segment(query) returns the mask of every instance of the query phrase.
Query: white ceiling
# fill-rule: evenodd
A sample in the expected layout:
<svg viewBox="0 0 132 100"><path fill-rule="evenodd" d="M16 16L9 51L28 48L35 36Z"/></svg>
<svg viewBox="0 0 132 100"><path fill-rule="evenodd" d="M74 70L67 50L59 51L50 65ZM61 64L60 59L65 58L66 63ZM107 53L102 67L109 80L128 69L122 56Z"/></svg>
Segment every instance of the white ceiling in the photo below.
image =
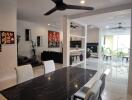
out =
<svg viewBox="0 0 132 100"><path fill-rule="evenodd" d="M69 15L76 14L84 12L88 12L87 11L71 10L61 11L57 11L51 15L47 16L42 15L56 5L50 0L18 0L18 19L19 19L35 22L43 24L53 23L54 24L58 24L58 23L60 24L62 19L61 19L63 15ZM91 6L95 8L96 9L104 8L109 7L110 7L123 4L127 4L131 2L132 2L132 0L84 0L87 2L83 5L87 6ZM64 0L65 3L77 5L81 5L80 2L80 0Z"/></svg>
<svg viewBox="0 0 132 100"><path fill-rule="evenodd" d="M130 27L131 25L131 10L123 10L125 11L120 11L108 13L97 15L89 16L77 19L73 20L79 23L84 23L89 25L90 26L104 28L105 30L106 26L110 28L114 27L118 27L118 23L119 23L121 22L123 27Z"/></svg>

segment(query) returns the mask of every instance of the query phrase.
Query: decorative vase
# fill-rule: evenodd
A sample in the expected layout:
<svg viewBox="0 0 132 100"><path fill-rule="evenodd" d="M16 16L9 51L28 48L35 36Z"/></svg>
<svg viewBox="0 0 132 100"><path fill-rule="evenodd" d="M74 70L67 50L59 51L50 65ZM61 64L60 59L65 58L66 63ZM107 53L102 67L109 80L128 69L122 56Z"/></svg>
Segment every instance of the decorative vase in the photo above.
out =
<svg viewBox="0 0 132 100"><path fill-rule="evenodd" d="M83 61L83 55L81 53L80 57L80 61Z"/></svg>

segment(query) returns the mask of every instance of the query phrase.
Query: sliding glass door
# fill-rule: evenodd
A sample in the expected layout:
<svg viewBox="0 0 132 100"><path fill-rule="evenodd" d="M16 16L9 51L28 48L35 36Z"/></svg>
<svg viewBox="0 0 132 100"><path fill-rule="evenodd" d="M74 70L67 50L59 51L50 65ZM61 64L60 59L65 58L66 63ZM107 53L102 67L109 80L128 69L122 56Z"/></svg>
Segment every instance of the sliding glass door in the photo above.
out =
<svg viewBox="0 0 132 100"><path fill-rule="evenodd" d="M101 59L103 68L105 69L109 68L111 71L109 78L110 80L115 81L121 82L125 84L127 84L128 76L129 59L130 43L130 32L129 30L125 31L123 30L119 30L121 31L116 32L118 31L107 31L103 34L101 36L101 57L100 57Z"/></svg>

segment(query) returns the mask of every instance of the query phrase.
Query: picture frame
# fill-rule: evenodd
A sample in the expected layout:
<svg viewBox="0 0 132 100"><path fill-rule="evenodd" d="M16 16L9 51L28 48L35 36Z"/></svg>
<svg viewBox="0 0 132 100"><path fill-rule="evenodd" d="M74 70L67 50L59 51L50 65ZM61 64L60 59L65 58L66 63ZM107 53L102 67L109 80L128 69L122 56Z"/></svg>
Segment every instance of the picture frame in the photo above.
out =
<svg viewBox="0 0 132 100"><path fill-rule="evenodd" d="M2 45L0 43L0 52L2 52Z"/></svg>
<svg viewBox="0 0 132 100"><path fill-rule="evenodd" d="M49 29L48 34L48 48L59 48L60 46L60 33L59 32L51 31Z"/></svg>
<svg viewBox="0 0 132 100"><path fill-rule="evenodd" d="M2 52L2 48L1 41L1 32L0 34L0 52Z"/></svg>
<svg viewBox="0 0 132 100"><path fill-rule="evenodd" d="M1 39L1 44L15 44L15 37L14 32L10 31L0 31L1 37L0 35Z"/></svg>
<svg viewBox="0 0 132 100"><path fill-rule="evenodd" d="M25 29L25 41L30 41L31 39L31 29Z"/></svg>
<svg viewBox="0 0 132 100"><path fill-rule="evenodd" d="M41 43L41 39L40 36L37 36L37 47L40 47Z"/></svg>

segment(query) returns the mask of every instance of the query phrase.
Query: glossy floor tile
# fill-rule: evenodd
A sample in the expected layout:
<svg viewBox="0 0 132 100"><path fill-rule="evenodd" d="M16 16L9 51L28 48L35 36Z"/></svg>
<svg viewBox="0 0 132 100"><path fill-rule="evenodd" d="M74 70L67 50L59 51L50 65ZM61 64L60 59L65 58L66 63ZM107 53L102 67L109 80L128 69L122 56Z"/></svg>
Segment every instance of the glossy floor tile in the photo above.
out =
<svg viewBox="0 0 132 100"><path fill-rule="evenodd" d="M87 59L87 68L90 69L94 69L102 72L106 70L104 69L110 69L110 72L106 79L106 86L103 94L102 97L103 100L127 100L127 91L128 75L128 67L129 67L128 63L122 62L124 63L119 62L105 61L95 58L89 58L91 59ZM91 66L94 65L94 67Z"/></svg>

